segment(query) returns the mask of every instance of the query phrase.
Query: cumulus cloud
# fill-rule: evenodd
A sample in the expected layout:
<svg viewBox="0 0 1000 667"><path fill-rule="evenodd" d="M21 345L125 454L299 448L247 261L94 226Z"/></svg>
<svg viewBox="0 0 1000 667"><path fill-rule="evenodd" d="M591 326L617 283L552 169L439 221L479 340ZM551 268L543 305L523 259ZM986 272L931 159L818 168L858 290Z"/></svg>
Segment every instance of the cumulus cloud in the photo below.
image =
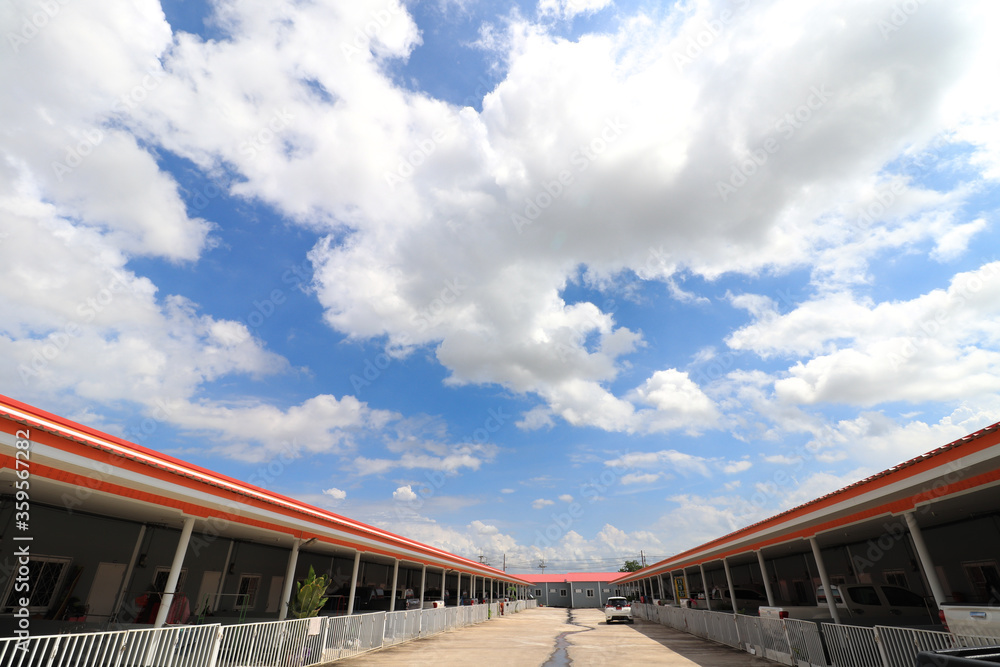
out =
<svg viewBox="0 0 1000 667"><path fill-rule="evenodd" d="M413 490L411 485L406 485L398 488L393 492L393 499L402 502L410 502L415 500L419 497Z"/></svg>
<svg viewBox="0 0 1000 667"><path fill-rule="evenodd" d="M342 500L346 498L346 491L334 487L327 489L323 490L323 493L328 496L329 496L335 500Z"/></svg>
<svg viewBox="0 0 1000 667"><path fill-rule="evenodd" d="M660 479L660 473L629 473L621 477L621 483L625 485L640 484L650 484Z"/></svg>
<svg viewBox="0 0 1000 667"><path fill-rule="evenodd" d="M554 505L554 501L548 499L540 498L533 501L532 504L533 509L539 510L544 508L547 506Z"/></svg>

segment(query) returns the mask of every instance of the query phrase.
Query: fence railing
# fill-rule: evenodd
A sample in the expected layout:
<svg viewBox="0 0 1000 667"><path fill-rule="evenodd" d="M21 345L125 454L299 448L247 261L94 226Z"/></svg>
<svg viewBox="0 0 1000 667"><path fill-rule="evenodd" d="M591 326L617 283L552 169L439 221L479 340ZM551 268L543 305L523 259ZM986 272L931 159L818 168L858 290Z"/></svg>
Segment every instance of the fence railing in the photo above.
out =
<svg viewBox="0 0 1000 667"><path fill-rule="evenodd" d="M309 667L456 628L484 622L499 617L499 603L468 606L411 610L228 625L217 624L29 637L0 638L0 667L244 667ZM505 615L536 607L536 600L505 602Z"/></svg>
<svg viewBox="0 0 1000 667"><path fill-rule="evenodd" d="M943 632L884 626L864 627L826 623L819 625L813 622L793 619L772 619L731 613L633 603L632 608L635 617L655 622L701 637L737 648L791 667L913 667L918 652L952 648L1000 645L1000 638L962 636Z"/></svg>

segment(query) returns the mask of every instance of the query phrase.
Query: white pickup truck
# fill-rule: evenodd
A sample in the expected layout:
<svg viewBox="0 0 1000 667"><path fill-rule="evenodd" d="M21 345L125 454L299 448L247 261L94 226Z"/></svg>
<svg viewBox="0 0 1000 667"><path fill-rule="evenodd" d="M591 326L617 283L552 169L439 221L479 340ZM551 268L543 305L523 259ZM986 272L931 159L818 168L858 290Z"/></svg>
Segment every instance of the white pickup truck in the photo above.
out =
<svg viewBox="0 0 1000 667"><path fill-rule="evenodd" d="M950 604L946 603L941 606L939 614L941 620L946 629L957 635L1000 638L1000 607L979 605Z"/></svg>
<svg viewBox="0 0 1000 667"><path fill-rule="evenodd" d="M841 622L856 625L877 625L881 624L904 625L926 625L935 621L925 600L912 591L896 586L873 584L842 584L833 588L834 599ZM818 603L814 606L761 606L758 613L762 617L822 621L832 620L824 590L821 585L816 592Z"/></svg>

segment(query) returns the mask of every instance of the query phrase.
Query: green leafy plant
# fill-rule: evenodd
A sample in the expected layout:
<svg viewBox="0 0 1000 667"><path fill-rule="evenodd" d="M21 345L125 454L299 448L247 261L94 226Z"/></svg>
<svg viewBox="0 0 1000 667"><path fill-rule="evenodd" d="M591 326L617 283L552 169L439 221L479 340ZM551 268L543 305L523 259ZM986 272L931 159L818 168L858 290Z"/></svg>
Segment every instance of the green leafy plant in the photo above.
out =
<svg viewBox="0 0 1000 667"><path fill-rule="evenodd" d="M317 577L312 566L310 566L308 575L305 579L296 583L296 589L290 611L295 618L307 618L317 616L320 611L329 598L324 596L331 579L326 575Z"/></svg>

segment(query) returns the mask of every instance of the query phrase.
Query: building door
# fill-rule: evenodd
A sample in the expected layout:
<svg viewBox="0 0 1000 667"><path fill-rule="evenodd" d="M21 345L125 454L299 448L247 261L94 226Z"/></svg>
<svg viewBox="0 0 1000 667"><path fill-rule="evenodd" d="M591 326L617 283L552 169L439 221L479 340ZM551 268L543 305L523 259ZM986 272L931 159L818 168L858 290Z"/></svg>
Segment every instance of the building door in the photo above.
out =
<svg viewBox="0 0 1000 667"><path fill-rule="evenodd" d="M283 576L272 576L270 586L267 603L267 607L265 611L268 613L274 613L279 611L284 578Z"/></svg>
<svg viewBox="0 0 1000 667"><path fill-rule="evenodd" d="M218 586L222 575L221 571L204 571L197 598L194 600L193 609L195 614L199 615L208 611L214 611L218 606L216 595L218 591Z"/></svg>
<svg viewBox="0 0 1000 667"><path fill-rule="evenodd" d="M88 615L88 620L102 620L110 617L122 585L127 565L123 563L100 562L87 599Z"/></svg>

